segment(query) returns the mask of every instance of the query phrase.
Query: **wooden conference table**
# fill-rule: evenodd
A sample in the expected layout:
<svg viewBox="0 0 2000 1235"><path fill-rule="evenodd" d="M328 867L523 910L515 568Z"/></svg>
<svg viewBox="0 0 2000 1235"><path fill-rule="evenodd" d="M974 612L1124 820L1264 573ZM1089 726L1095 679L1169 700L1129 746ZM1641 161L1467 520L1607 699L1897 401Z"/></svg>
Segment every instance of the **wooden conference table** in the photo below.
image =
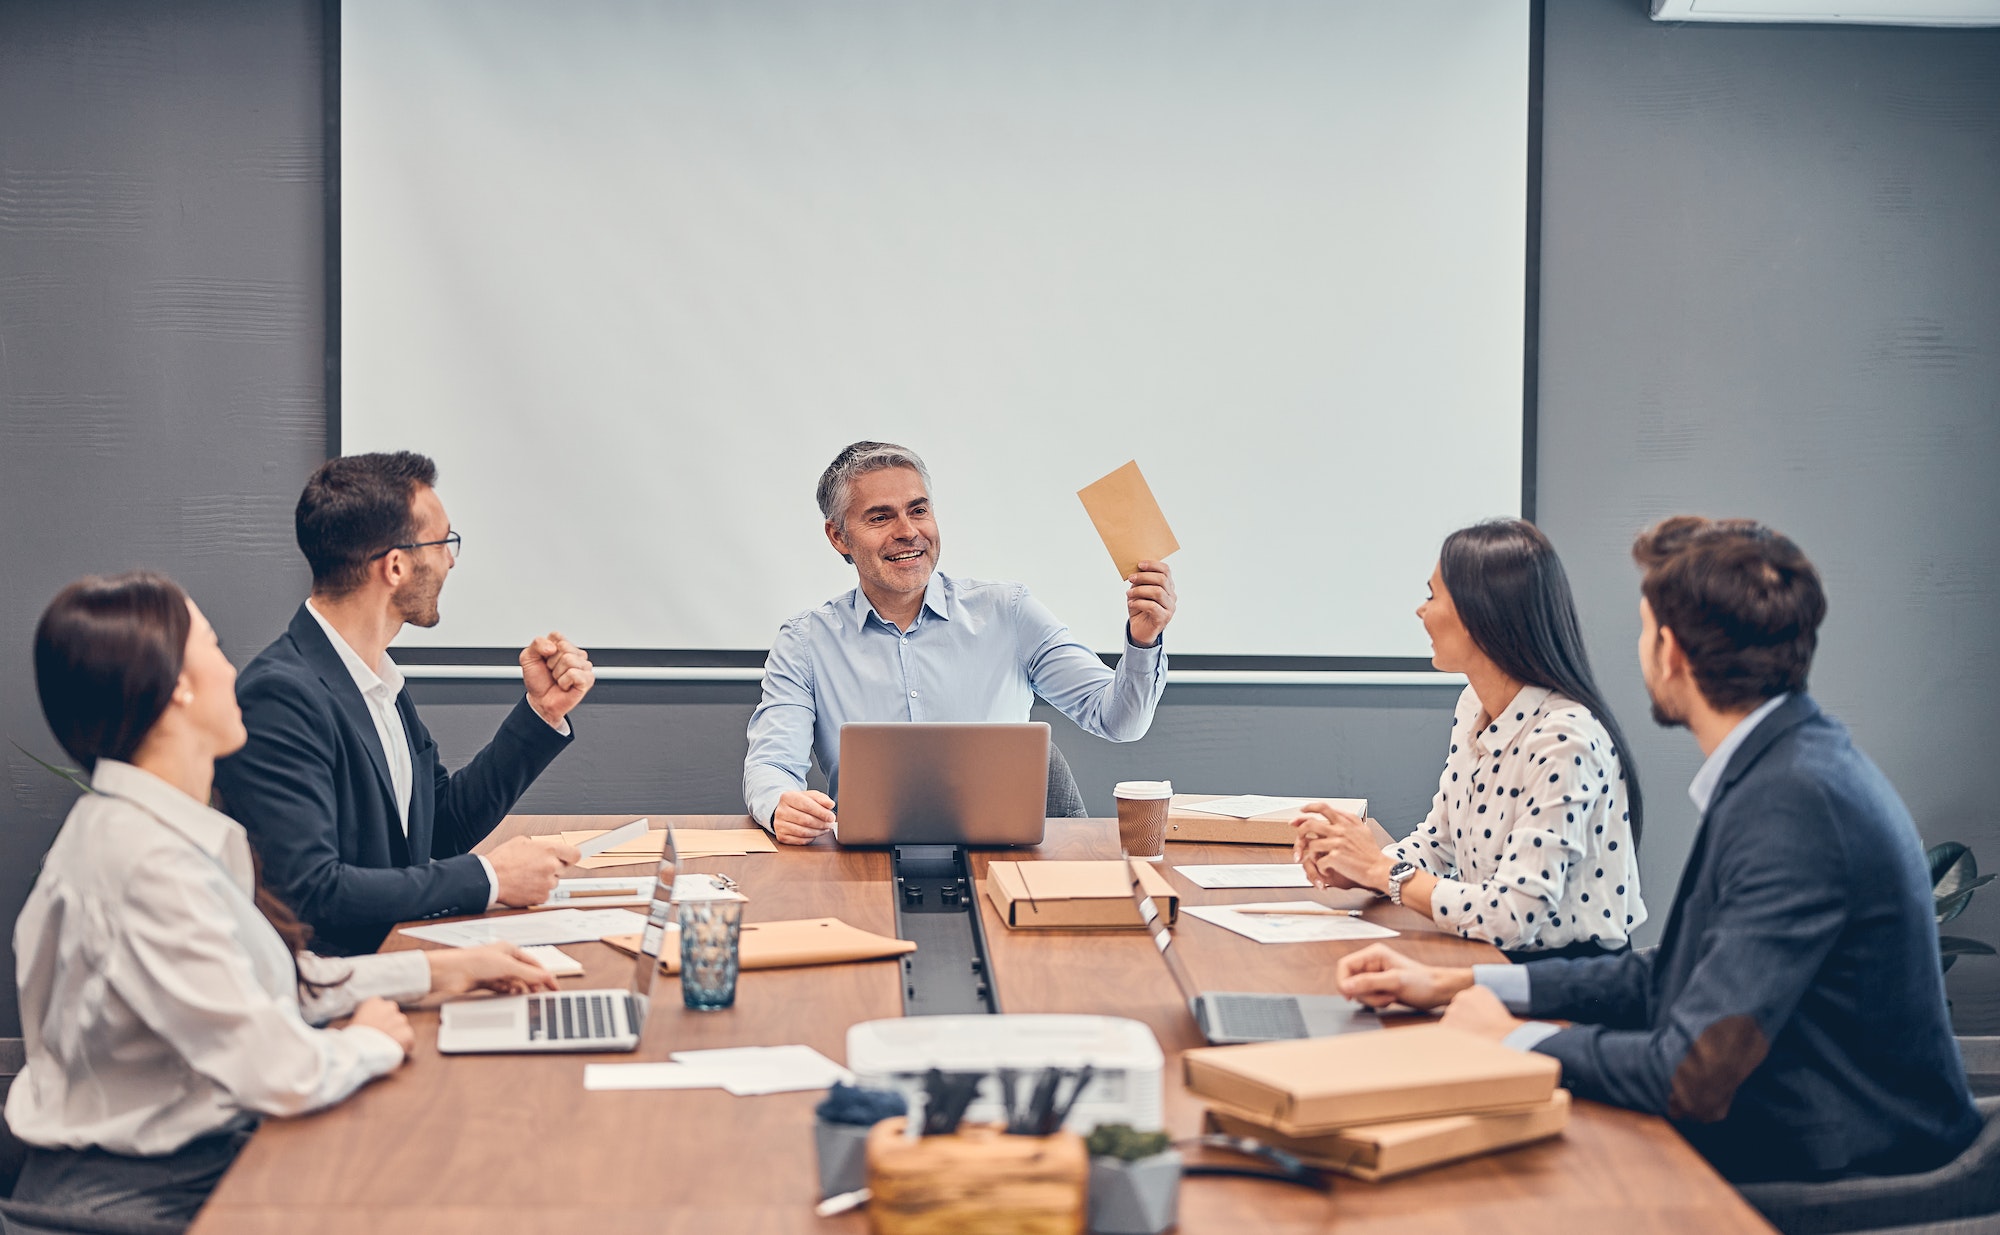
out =
<svg viewBox="0 0 2000 1235"><path fill-rule="evenodd" d="M584 1092L585 1062L664 1060L673 1049L802 1043L842 1061L850 1023L900 1015L897 964L886 962L743 973L733 1009L701 1014L657 1001L636 1054L439 1057L434 1012L412 1012L418 1042L409 1065L326 1113L264 1123L195 1222L196 1235L373 1231L615 1235L678 1232L856 1232L866 1230L865 1213L818 1219L810 1092L737 1099L720 1090ZM1186 1232L1375 1232L1549 1235L1550 1231L1756 1233L1770 1228L1663 1120L1581 1102L1563 1138L1375 1184L1336 1177L1328 1192L1241 1178L1190 1178L1182 1185L1180 1230ZM1112 1014L1148 1023L1166 1052L1165 1119L1176 1137L1200 1132L1202 1105L1182 1087L1178 1054L1200 1044L1191 1017L1151 943L1140 933L1009 931L980 896L1003 1010ZM733 875L749 898L745 921L834 916L874 933L894 934L887 852L840 850L825 840L811 847L689 864ZM1336 959L1356 944L1262 945L1183 914L1175 935L1198 984L1217 989L1325 992ZM1379 902L1365 916L1404 932L1397 946L1436 964L1498 960L1492 948L1439 933L1415 913ZM1111 858L1119 854L1114 821L1052 820L1040 858ZM618 987L630 980L632 960L601 943L564 946L588 971L565 986ZM1170 843L1166 863L1287 861L1280 848ZM490 838L619 825L633 816L512 816ZM1204 891L1170 875L1186 905L1303 897L1303 891ZM743 816L652 817L653 824L716 828L751 826ZM394 933L385 948L426 946ZM977 852L973 869L982 878L988 854ZM582 874L647 874L639 867Z"/></svg>

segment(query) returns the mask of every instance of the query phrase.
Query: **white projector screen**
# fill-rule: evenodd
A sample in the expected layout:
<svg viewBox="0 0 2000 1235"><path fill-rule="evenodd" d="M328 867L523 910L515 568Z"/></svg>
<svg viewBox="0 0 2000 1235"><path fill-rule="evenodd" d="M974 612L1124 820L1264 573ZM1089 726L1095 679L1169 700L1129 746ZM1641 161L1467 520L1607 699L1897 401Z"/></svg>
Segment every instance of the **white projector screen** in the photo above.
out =
<svg viewBox="0 0 2000 1235"><path fill-rule="evenodd" d="M594 0L342 0L340 41L339 451L418 449L440 461L440 495L467 544L435 630L408 632L403 646L508 647L555 626L592 649L765 649L783 619L855 585L824 539L812 490L838 448L863 437L906 443L930 464L946 573L1022 580L1093 648L1120 646L1123 588L1074 491L1136 457L1175 527L1181 608L1169 638L1177 656L1428 657L1415 607L1445 533L1482 517L1521 514L1530 0Z"/></svg>

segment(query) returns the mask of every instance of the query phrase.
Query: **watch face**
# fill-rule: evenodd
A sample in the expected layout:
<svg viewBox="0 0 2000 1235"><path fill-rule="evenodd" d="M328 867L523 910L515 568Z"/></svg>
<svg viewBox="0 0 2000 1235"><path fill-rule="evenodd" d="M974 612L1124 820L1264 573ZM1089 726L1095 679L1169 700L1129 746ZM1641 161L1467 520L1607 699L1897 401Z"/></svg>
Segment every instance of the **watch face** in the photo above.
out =
<svg viewBox="0 0 2000 1235"><path fill-rule="evenodd" d="M1406 861L1396 863L1389 873L1391 880L1403 879L1415 873L1416 868L1413 864Z"/></svg>

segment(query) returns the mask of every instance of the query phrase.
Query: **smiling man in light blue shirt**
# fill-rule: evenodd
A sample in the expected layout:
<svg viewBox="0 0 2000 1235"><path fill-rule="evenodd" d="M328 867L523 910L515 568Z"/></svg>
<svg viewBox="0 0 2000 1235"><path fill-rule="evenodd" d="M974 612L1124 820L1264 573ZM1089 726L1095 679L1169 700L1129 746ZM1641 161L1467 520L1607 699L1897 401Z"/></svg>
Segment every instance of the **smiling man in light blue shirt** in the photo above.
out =
<svg viewBox="0 0 2000 1235"><path fill-rule="evenodd" d="M835 796L839 794L839 729L845 722L918 721L1022 722L1038 694L1090 733L1118 742L1143 737L1165 685L1167 662L1162 640L1176 603L1171 571L1163 562L1142 562L1128 581L1126 647L1114 672L1018 583L953 578L936 570L941 547L926 468L915 453L890 443L858 442L842 451L824 473L816 490L829 544L857 569L858 588L788 620L778 633L766 663L762 699L749 722L743 793L751 814L783 843L808 844L836 824L835 797L805 788L807 771L815 755Z"/></svg>

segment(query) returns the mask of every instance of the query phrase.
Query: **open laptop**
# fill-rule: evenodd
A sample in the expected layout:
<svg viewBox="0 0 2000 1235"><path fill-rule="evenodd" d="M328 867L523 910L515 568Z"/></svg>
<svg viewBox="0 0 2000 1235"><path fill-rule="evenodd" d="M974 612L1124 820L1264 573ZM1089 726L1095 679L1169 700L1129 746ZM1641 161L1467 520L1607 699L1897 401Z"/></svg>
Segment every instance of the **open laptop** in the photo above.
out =
<svg viewBox="0 0 2000 1235"><path fill-rule="evenodd" d="M659 959L667 925L675 920L672 902L672 856L670 850L658 869L640 949L628 987L562 991L445 1003L440 1009L439 1053L607 1052L636 1050L641 1039L647 1010L659 981L679 982L662 974Z"/></svg>
<svg viewBox="0 0 2000 1235"><path fill-rule="evenodd" d="M840 787L837 838L842 845L926 844L1000 846L1041 844L1045 834L1050 733L1047 723L843 723L840 733Z"/></svg>
<svg viewBox="0 0 2000 1235"><path fill-rule="evenodd" d="M1170 930L1161 922L1153 902L1135 877L1132 886L1141 919L1185 999L1206 1041L1216 1045L1312 1038L1381 1028L1380 1020L1364 1004L1336 995L1331 996L1200 991L1175 948Z"/></svg>

